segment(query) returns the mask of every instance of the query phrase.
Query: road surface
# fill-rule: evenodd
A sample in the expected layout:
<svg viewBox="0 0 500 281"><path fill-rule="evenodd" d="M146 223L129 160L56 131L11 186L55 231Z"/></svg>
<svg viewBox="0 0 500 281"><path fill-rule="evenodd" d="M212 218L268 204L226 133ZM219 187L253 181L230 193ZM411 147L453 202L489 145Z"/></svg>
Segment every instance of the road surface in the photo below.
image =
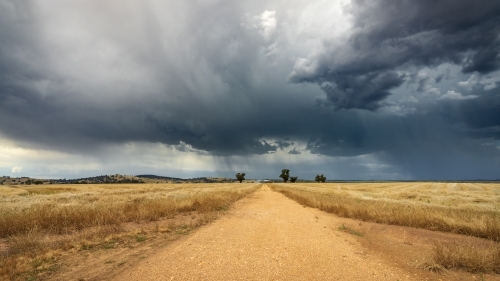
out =
<svg viewBox="0 0 500 281"><path fill-rule="evenodd" d="M337 230L341 224L334 215L324 213L316 209L306 208L278 193L272 191L265 185L252 195L234 204L229 213L220 219L169 245L113 279L117 280L409 280L413 277L403 270L390 264L384 260L367 252L357 241L357 236Z"/></svg>

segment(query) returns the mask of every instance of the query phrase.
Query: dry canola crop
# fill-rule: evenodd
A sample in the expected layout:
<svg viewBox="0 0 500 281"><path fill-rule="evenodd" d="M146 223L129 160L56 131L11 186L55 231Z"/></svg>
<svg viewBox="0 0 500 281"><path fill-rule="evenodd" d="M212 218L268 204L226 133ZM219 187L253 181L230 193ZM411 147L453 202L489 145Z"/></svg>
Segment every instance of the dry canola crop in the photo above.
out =
<svg viewBox="0 0 500 281"><path fill-rule="evenodd" d="M107 236L119 233L135 231L121 227L125 223L142 224L175 217L181 214L196 214L196 220L191 220L187 226L169 225L164 227L166 232L177 228L192 229L204 224L216 218L218 212L226 210L231 204L258 189L261 184L249 183L218 183L203 184L97 184L0 186L0 280L16 280L24 277L23 272L29 271L30 263L26 260L36 260L46 252L60 248L86 247L90 240L105 240Z"/></svg>

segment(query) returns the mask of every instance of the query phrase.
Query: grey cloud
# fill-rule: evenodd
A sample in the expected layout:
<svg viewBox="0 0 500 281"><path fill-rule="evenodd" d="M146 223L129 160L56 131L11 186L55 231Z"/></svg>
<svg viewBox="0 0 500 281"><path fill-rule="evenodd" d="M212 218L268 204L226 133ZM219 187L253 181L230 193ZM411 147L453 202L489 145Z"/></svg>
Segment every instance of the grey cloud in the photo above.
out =
<svg viewBox="0 0 500 281"><path fill-rule="evenodd" d="M314 53L302 64L298 63L290 80L302 84L290 83L286 80L293 68L295 51L289 44L303 42L308 33L286 41L286 37L296 35L285 28L297 29L286 15L289 8L299 10L311 1L298 1L294 7L271 1L145 1L139 3L124 0L118 8L113 1L49 1L38 2L0 0L0 37L0 71L0 135L24 147L45 149L99 157L106 147L132 142L165 144L180 152L219 156L213 158L227 166L224 171L229 176L234 176L231 166L237 158L245 166L248 157L253 159L253 170L261 169L260 175L277 176L271 169L291 168L300 178L302 170L311 180L317 173L339 174L339 178L387 178L408 179L443 175L447 177L478 174L490 177L498 173L500 150L482 143L496 142L500 125L499 90L493 83L485 92L479 84L461 95L478 97L466 100L438 100L429 95L421 99L427 86L438 87L442 94L449 90L461 91L457 86L458 81L467 81L471 70L496 76L498 47L499 13L497 1L484 1L480 6L468 1L354 1L349 11L354 17L354 28L344 41L324 40L323 51ZM270 59L265 52L270 43L261 34L261 29L243 21L263 13L265 4L267 10L276 10L277 26L270 41L278 40L279 51ZM260 155L272 154L277 159L287 153L298 159L311 156L293 146L297 143L307 143L306 149L330 164L305 164L297 161L289 166L278 161L262 166ZM444 69L433 78L415 75L422 66L434 67L446 62L458 65L462 71L460 79ZM414 95L419 101L410 105L393 102L395 90L403 96ZM385 163L384 174L369 174L377 159ZM346 163L358 163L365 156L372 165L352 167ZM316 98L325 94L328 100L318 104L334 106L315 106ZM458 155L464 156L471 164L460 162ZM228 157L233 155L250 155L245 157Z"/></svg>
<svg viewBox="0 0 500 281"><path fill-rule="evenodd" d="M317 83L325 90L328 100L334 104L337 109L348 109L355 108L373 110L381 106L379 102L390 96L390 90L400 85L403 81L393 72L397 69L412 66L435 66L445 63L462 64L462 72L467 73L476 71L483 74L499 69L500 34L500 2L493 0L483 1L480 5L475 1L471 0L451 1L453 0L426 1L380 0L368 2L360 0L354 0L347 11L354 16L353 28L354 33L350 35L344 45L326 40L321 51L313 54L304 62L298 64L290 76L290 81L296 83ZM383 84L368 77L383 77L389 80ZM358 81L363 81L364 88L359 88ZM325 82L332 86L324 87ZM371 91L365 89L377 89Z"/></svg>
<svg viewBox="0 0 500 281"><path fill-rule="evenodd" d="M446 74L441 74L435 77L435 79L436 83L440 83L442 80L442 79L446 77Z"/></svg>
<svg viewBox="0 0 500 281"><path fill-rule="evenodd" d="M379 102L390 95L390 90L399 86L404 82L404 76L398 74L392 71L385 72L370 72L362 75L358 74L340 74L330 75L328 79L335 83L324 83L320 86L326 94L329 101L332 102L336 109L350 109L355 108L362 109L373 110L379 107Z"/></svg>
<svg viewBox="0 0 500 281"><path fill-rule="evenodd" d="M259 96L249 96L254 90L255 64L260 51L260 43L255 37L259 30L249 30L241 24L241 5L228 2L223 9L216 3L210 4L199 2L188 5L146 2L138 6L129 1L118 8L106 2L98 9L90 2L66 3L54 11L49 8L58 1L37 5L31 2L1 1L0 5L9 9L0 9L0 33L4 39L0 43L0 132L9 137L47 147L69 150L92 150L98 144L137 141L160 142L173 145L183 142L199 149L222 155L254 153L260 154L276 150L276 146L260 141L262 137L259 132L244 133L237 123L250 114L254 103L260 104ZM58 15L43 19L48 9ZM72 34L59 32L72 26ZM91 13L93 19L92 23L86 22ZM115 60L115 54L120 54L120 60ZM63 12L75 13L73 17ZM73 65L74 56L79 58Z"/></svg>
<svg viewBox="0 0 500 281"><path fill-rule="evenodd" d="M300 151L296 150L296 148L291 149L293 150L288 151L287 155L288 154L295 155L300 155L301 153Z"/></svg>
<svg viewBox="0 0 500 281"><path fill-rule="evenodd" d="M417 89L418 92L422 92L426 91L427 82L428 83L430 78L428 77L426 77L420 80L419 81L419 85ZM437 78L436 81L437 83Z"/></svg>
<svg viewBox="0 0 500 281"><path fill-rule="evenodd" d="M278 141L274 143L280 148L278 149L281 149L282 150L289 147L295 143L292 142L282 141Z"/></svg>
<svg viewBox="0 0 500 281"><path fill-rule="evenodd" d="M493 46L489 48L484 48L477 51L471 59L470 57L464 65L463 72L468 73L476 71L480 73L488 73L499 69L500 65L500 55L499 57L500 50L500 46Z"/></svg>
<svg viewBox="0 0 500 281"><path fill-rule="evenodd" d="M500 93L500 89L496 88L490 91L485 91L481 89L476 90L472 93L480 96L480 98L457 102L459 104L454 104L444 103L435 110L439 110L439 114L445 117L448 122L452 123L459 132L466 134L467 137L480 138L487 138L500 139L500 132L498 129L500 126L500 101L499 97Z"/></svg>

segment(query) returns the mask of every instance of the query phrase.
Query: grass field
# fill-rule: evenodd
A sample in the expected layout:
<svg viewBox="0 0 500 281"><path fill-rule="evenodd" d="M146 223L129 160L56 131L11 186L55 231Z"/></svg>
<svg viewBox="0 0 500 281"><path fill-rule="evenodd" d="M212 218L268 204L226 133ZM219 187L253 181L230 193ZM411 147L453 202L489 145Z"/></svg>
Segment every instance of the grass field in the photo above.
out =
<svg viewBox="0 0 500 281"><path fill-rule="evenodd" d="M92 244L104 242L111 235L122 233L131 233L137 242L142 242L146 239L144 226L148 223L164 220L164 225L154 224L157 232L161 231L181 233L206 223L216 218L218 212L227 210L229 205L256 190L261 184L212 184L112 184L74 185L0 186L0 280L16 280L23 277L29 271L40 267L36 261L42 259L46 253L58 249L69 249L87 247ZM190 214L189 223L177 223L171 219L183 214ZM124 224L137 224L142 234L137 234L138 230Z"/></svg>
<svg viewBox="0 0 500 281"><path fill-rule="evenodd" d="M434 246L434 261L446 268L461 268L474 272L500 272L500 183L456 183L408 182L392 183L322 183L268 184L271 188L304 205L316 208L344 217L379 223L406 226L461 234L483 238L488 241L476 245L472 244L463 245L451 242Z"/></svg>

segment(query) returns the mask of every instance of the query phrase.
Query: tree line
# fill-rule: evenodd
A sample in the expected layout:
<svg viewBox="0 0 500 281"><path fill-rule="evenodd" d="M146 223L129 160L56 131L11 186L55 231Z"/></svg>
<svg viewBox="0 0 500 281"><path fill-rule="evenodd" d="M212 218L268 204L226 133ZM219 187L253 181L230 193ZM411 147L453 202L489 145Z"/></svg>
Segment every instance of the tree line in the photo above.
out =
<svg viewBox="0 0 500 281"><path fill-rule="evenodd" d="M289 181L292 183L295 183L298 179L298 177L296 176L290 176L290 170L288 169L282 169L281 173L279 176L285 183ZM326 182L326 178L323 174L319 175L320 174L316 175L315 180L317 182ZM238 173L235 175L237 180L238 180L241 184L244 179L245 181L245 173Z"/></svg>

